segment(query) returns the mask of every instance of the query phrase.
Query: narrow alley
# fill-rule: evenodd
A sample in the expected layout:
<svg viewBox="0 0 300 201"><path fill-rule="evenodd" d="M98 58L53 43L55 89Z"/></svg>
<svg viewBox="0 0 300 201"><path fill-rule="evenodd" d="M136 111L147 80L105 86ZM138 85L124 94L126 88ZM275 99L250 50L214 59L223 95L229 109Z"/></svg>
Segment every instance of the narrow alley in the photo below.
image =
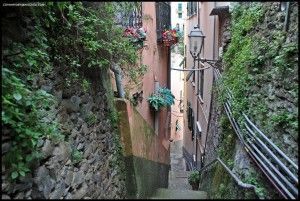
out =
<svg viewBox="0 0 300 201"><path fill-rule="evenodd" d="M185 199L298 199L299 175L298 121L299 21L299 2L212 2L208 1L176 2L133 1L65 2L24 2L20 3L5 1L2 5L2 133L1 137L2 153L2 200L19 199Z"/></svg>

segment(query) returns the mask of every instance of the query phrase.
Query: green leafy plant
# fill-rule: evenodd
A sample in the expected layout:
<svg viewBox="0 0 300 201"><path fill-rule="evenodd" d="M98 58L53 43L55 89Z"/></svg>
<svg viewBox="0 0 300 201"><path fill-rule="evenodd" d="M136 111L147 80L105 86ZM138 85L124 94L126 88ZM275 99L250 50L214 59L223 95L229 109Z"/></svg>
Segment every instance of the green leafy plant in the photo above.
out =
<svg viewBox="0 0 300 201"><path fill-rule="evenodd" d="M97 115L92 113L92 112L88 114L86 118L86 121L88 124L90 126L96 123L97 121Z"/></svg>
<svg viewBox="0 0 300 201"><path fill-rule="evenodd" d="M29 167L31 162L41 157L37 145L40 138L49 136L50 137L58 133L56 125L52 122L44 122L43 117L47 114L46 111L49 106L54 103L53 97L44 90L33 90L25 84L23 80L19 79L15 73L6 68L2 68L2 79L3 77L2 88L3 92L2 97L2 104L3 108L2 115L2 126L10 130L11 136L12 146L8 153L4 157L4 161L10 170L12 179L16 179L20 176L25 176L26 173L30 171Z"/></svg>
<svg viewBox="0 0 300 201"><path fill-rule="evenodd" d="M155 109L157 111L162 107L166 107L170 106L175 103L174 102L175 97L172 93L170 89L166 88L163 88L159 87L157 91L158 92L153 93L148 97L148 101L151 107Z"/></svg>
<svg viewBox="0 0 300 201"><path fill-rule="evenodd" d="M82 151L76 150L78 149L73 149L71 155L71 160L73 163L74 164L75 164L81 161L83 157L83 155Z"/></svg>
<svg viewBox="0 0 300 201"><path fill-rule="evenodd" d="M191 186L192 186L193 190L197 190L199 186L200 179L200 175L199 171L195 170L191 172L188 177L188 181Z"/></svg>
<svg viewBox="0 0 300 201"><path fill-rule="evenodd" d="M90 87L90 82L88 81L89 80L83 79L82 83L82 87L84 92L87 92Z"/></svg>

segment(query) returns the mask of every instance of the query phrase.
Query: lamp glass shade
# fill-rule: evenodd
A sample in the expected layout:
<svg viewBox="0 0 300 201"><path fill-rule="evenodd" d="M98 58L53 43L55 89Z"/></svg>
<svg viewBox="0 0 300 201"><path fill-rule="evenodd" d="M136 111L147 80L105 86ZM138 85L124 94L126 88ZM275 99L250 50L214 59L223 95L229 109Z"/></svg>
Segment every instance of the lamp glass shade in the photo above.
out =
<svg viewBox="0 0 300 201"><path fill-rule="evenodd" d="M193 57L198 57L201 52L203 45L205 36L203 34L199 27L195 27L190 33L188 36L189 38L189 48L190 52Z"/></svg>

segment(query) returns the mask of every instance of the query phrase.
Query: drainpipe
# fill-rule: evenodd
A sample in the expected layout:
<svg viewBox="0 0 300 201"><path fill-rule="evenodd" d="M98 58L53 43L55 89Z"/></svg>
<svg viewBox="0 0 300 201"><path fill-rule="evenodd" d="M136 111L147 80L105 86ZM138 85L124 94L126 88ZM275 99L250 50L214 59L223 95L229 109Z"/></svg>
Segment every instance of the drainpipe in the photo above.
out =
<svg viewBox="0 0 300 201"><path fill-rule="evenodd" d="M200 5L199 7L200 3L201 2L197 2L198 8L197 7L198 13L198 23L199 29L201 27L200 24L200 7L199 9Z"/></svg>
<svg viewBox="0 0 300 201"><path fill-rule="evenodd" d="M158 113L159 112L155 111L154 122L155 133L158 135L159 123ZM156 79L154 82L154 88L155 92L157 92L159 87L159 83Z"/></svg>
<svg viewBox="0 0 300 201"><path fill-rule="evenodd" d="M216 21L216 17L214 14L214 22L213 37L213 59L215 59L215 29ZM214 9L216 6L216 2L214 2Z"/></svg>
<svg viewBox="0 0 300 201"><path fill-rule="evenodd" d="M124 98L125 96L124 87L123 89L122 80L122 76L121 72L122 74L121 68L116 64L114 63L112 64L110 69L114 72L116 84L118 93L118 97L120 98Z"/></svg>
<svg viewBox="0 0 300 201"><path fill-rule="evenodd" d="M289 8L290 2L287 2L286 12L285 17L284 27L284 31L287 31L288 30L288 26L289 12L290 9Z"/></svg>

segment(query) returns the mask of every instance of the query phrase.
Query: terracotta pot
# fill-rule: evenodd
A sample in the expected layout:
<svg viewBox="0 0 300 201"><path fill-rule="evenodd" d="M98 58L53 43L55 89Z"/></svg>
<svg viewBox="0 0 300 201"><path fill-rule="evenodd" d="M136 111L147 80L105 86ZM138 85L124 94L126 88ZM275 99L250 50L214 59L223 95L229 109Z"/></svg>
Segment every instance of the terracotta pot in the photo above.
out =
<svg viewBox="0 0 300 201"><path fill-rule="evenodd" d="M192 190L198 190L199 186L199 183L192 183L191 186L192 186Z"/></svg>

